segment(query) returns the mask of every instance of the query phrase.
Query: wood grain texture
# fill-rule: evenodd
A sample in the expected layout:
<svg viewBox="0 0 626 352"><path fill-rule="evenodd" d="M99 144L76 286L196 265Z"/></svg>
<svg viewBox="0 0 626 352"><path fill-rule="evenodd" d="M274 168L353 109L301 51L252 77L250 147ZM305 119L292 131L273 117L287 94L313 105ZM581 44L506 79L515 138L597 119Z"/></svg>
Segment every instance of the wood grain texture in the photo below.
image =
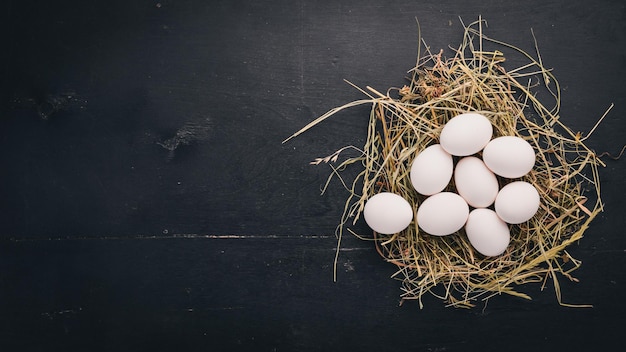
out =
<svg viewBox="0 0 626 352"><path fill-rule="evenodd" d="M280 1L162 1L51 2L28 0L2 4L0 147L0 351L138 351L147 350L286 351L407 350L428 351L605 349L621 344L626 256L624 162L609 159L601 173L604 210L571 255L584 261L576 283L562 281L564 302L595 305L591 310L559 307L551 290L531 285L523 289L535 299L528 302L502 295L473 310L446 309L438 299L428 298L422 311L414 301L398 307L399 283L390 278L395 268L380 259L370 243L346 236L338 259L338 283L331 280L336 241L333 235L347 193L335 181L323 197L319 191L330 169L307 164L346 145L363 143L368 107L347 110L283 146L282 140L328 109L362 97L342 79L381 90L400 85L416 60L417 18L431 50L445 49L461 40L460 17L467 23L481 16L488 21L487 34L533 52L533 28L545 65L553 69L563 88L562 121L585 134L612 102L616 105L588 142L596 151L617 154L625 143L626 9L622 1L479 1ZM360 222L354 229L364 232L368 229ZM511 58L510 68L521 62Z"/></svg>

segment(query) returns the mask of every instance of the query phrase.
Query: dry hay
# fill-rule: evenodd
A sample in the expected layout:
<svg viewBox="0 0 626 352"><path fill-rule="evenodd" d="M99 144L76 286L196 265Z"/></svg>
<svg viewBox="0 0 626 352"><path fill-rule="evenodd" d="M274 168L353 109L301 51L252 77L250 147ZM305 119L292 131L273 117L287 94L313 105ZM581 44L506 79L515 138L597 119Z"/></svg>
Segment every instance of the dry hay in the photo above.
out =
<svg viewBox="0 0 626 352"><path fill-rule="evenodd" d="M581 239L589 224L602 209L598 168L605 165L584 143L593 130L584 137L570 130L559 118L560 92L558 83L551 71L545 68L537 49L537 58L512 45L487 37L483 32L484 21L479 20L464 27L463 40L450 59L443 58L442 52L434 53L420 40L420 48L425 48L425 55L418 54L416 66L410 72L409 84L401 88L389 89L385 95L369 87L365 90L359 89L368 97L333 109L316 119L289 138L293 138L343 109L364 104L371 104L366 144L361 148L348 146L324 158L317 158L312 164L328 163L333 169L328 181L337 176L349 192L338 230L339 246L344 229L363 239L373 240L381 257L399 267L394 277L402 281L402 300L417 299L422 307L422 296L429 292L455 307L471 307L478 301L503 293L526 298L531 298L516 287L529 282L552 283L559 303L565 305L561 300L559 276L577 281L571 274L582 263L570 255L566 248ZM378 192L387 191L403 196L412 206L415 212L425 197L417 193L411 185L409 174L411 163L418 153L430 145L437 143L442 128L449 119L464 112L477 112L486 116L494 127L494 138L501 136L518 136L529 142L535 150L537 159L534 169L522 179L533 184L540 193L541 204L537 214L530 220L519 225L510 225L511 242L505 253L496 257L484 257L473 249L463 230L449 236L438 237L425 234L414 220L406 230L392 235L361 236L346 226L359 220L366 200ZM503 52L499 50L483 51L483 44L488 44L524 58L526 65L505 71ZM351 183L343 179L341 171L354 163L364 168ZM339 162L339 155L347 149L359 150L359 155ZM542 89L552 103L547 107L537 96L537 89ZM511 181L499 178L500 187ZM455 192L452 183L446 190Z"/></svg>

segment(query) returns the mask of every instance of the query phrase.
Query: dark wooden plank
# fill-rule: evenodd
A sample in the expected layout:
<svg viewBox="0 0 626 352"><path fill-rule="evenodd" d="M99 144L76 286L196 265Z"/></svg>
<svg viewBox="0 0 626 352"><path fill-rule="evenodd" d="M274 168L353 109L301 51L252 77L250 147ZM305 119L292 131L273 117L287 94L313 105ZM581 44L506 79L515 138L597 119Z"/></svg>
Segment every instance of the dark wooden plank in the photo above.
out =
<svg viewBox="0 0 626 352"><path fill-rule="evenodd" d="M577 303L595 302L594 309L574 309L558 307L551 291L528 290L536 299L530 302L498 296L487 305L474 310L447 309L434 298L425 298L426 309L420 311L415 301L398 306L398 283L388 278L394 270L392 265L382 263L370 246L348 240L348 246L340 254L338 283L331 282L335 238L311 237L276 238L263 236L254 238L220 238L216 237L176 238L45 240L1 243L2 287L0 297L2 346L7 350L42 350L52 347L58 350L93 350L114 351L182 348L192 350L275 350L279 351L354 350L391 350L401 347L422 350L496 350L504 346L515 351L536 347L555 350L610 347L619 342L624 310L620 302L623 292L623 282L610 282L596 278L598 271L626 265L623 253L585 253L589 262L581 272L584 281L575 285L564 283L565 299Z"/></svg>
<svg viewBox="0 0 626 352"><path fill-rule="evenodd" d="M235 7L227 3L204 6L192 1L156 4L152 2L110 2L93 7L88 5L58 6L28 1L11 4L8 77L3 84L10 94L2 122L2 162L10 173L4 175L2 213L7 214L3 232L20 236L159 233L165 229L180 233L326 233L333 228L343 195L340 191L323 198L316 195L328 169L308 166L307 162L350 143L362 143L366 107L349 111L285 146L280 141L331 107L359 98L361 94L341 81L346 78L361 86L371 85L380 90L403 84L404 73L416 59L416 16L421 22L424 37L435 51L460 41L459 14L468 23L480 12L489 22L489 34L533 51L530 30L533 26L547 66L554 67L564 89L563 119L575 129L587 132L612 101L617 105L590 143L597 149L618 152L621 143L619 121L624 106L620 80L605 77L624 77L623 49L614 40L624 40L618 4L586 7L584 1L562 9L559 4L511 5L480 8L464 5L454 12L437 4L381 6L369 1L340 6L315 5L307 2L286 2L270 6L250 4Z"/></svg>

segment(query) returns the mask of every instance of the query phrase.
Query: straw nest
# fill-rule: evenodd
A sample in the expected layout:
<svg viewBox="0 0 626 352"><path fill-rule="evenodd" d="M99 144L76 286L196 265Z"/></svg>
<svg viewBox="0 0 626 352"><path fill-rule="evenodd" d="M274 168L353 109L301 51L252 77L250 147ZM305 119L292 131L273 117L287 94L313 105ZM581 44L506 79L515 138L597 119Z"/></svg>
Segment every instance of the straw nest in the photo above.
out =
<svg viewBox="0 0 626 352"><path fill-rule="evenodd" d="M349 192L337 230L339 245L345 229L360 238L373 241L377 250L385 260L396 265L398 269L394 276L402 282L401 301L418 299L421 308L423 295L429 292L454 307L470 307L497 294L503 293L530 299L517 286L527 283L553 284L559 304L567 305L561 301L559 277L576 281L572 274L582 263L568 254L567 247L580 240L591 222L602 209L598 168L605 165L585 144L586 137L572 131L559 119L560 91L558 83L550 70L544 67L538 49L534 56L512 45L490 38L483 33L484 20L479 20L464 27L463 40L447 60L441 52L433 53L420 38L420 46L426 54L419 54L415 67L409 71L408 84L401 88L391 88L384 95L372 88L360 89L367 97L333 109L316 119L286 140L293 138L343 109L364 104L371 104L366 143L363 147L347 146L326 157L316 159L312 164L328 163L332 169L329 180L337 176ZM539 192L541 200L540 208L532 219L519 225L510 225L511 242L504 254L496 257L484 257L473 249L463 230L449 236L438 237L425 234L414 220L406 230L392 235L358 235L347 226L359 219L367 199L384 190L405 197L416 211L425 198L413 189L409 175L412 160L425 148L436 143L443 126L452 117L465 112L478 112L486 116L493 125L493 138L501 136L518 136L529 142L535 150L537 159L534 169L522 179L533 184ZM523 59L527 63L514 69L505 69L505 51ZM343 179L341 170L354 165L363 167L352 181ZM349 149L358 151L358 156L341 158L340 154ZM549 105L539 100L540 95L548 98ZM511 181L499 178L500 187ZM456 192L453 184L445 190Z"/></svg>

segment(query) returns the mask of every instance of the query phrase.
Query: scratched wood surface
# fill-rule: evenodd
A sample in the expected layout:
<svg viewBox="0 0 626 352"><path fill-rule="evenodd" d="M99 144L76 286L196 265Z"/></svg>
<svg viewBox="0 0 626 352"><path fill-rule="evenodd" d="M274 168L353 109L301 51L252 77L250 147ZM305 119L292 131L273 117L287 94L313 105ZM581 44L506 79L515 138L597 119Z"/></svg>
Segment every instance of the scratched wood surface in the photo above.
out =
<svg viewBox="0 0 626 352"><path fill-rule="evenodd" d="M486 1L475 4L458 1L272 1L161 1L51 2L27 0L3 3L0 96L0 351L138 351L149 350L282 351L409 350L428 351L601 349L622 344L626 260L624 162L608 159L601 173L605 209L571 253L585 263L576 273L580 283L562 281L564 302L594 304L592 310L559 307L550 288L529 285L523 289L535 298L530 302L500 295L473 310L448 309L437 299L426 297L422 311L413 301L399 307L400 283L390 278L395 268L380 259L370 243L346 236L338 256L338 282L332 282L336 240L333 235L346 195L338 182L332 183L326 195L319 196L329 168L307 164L348 144L362 144L368 108L348 110L285 145L280 141L330 108L362 97L342 79L381 90L404 84L405 73L416 62L418 18L425 41L435 50L459 43L462 29L459 16L467 23L481 15L488 23L487 34L533 52L532 27L545 65L553 68L563 88L562 120L575 130L586 134L612 102L616 106L588 140L592 149L618 154L625 141L626 87L626 9L622 1ZM355 230L368 231L361 222Z"/></svg>

